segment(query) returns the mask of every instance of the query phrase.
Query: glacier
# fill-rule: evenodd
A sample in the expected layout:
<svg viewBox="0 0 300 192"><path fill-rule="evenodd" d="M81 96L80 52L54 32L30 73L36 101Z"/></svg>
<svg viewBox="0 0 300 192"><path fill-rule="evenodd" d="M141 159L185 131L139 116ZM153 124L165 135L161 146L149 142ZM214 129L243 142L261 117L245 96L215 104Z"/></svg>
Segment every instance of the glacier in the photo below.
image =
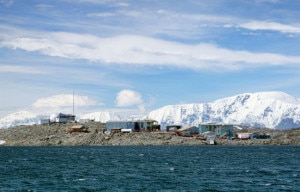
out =
<svg viewBox="0 0 300 192"><path fill-rule="evenodd" d="M245 93L229 97L216 100L212 102L204 103L199 103L172 105L168 105L152 111L147 115L142 117L142 116L138 114L134 117L141 118L145 118L145 117L156 120L160 123L163 129L167 125L193 125L197 126L202 123L217 123L232 124L236 125L266 128L277 129L284 129L300 127L300 100L283 92L267 92ZM6 128L19 125L28 125L37 124L41 118L45 118L46 115L36 114L29 111L20 111L9 115L0 119L0 128ZM134 116L121 115L115 112L114 113L106 111L99 111L97 112L89 113L78 116L78 119L92 119L96 121L105 122L112 120L132 120Z"/></svg>

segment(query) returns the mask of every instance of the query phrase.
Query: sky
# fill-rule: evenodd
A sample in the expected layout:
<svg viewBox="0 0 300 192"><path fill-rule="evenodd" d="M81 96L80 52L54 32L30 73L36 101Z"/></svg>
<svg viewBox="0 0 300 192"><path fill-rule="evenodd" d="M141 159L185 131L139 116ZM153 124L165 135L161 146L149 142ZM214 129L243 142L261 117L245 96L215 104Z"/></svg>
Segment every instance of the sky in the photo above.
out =
<svg viewBox="0 0 300 192"><path fill-rule="evenodd" d="M187 0L183 1L165 0L65 0L0 0L0 117L22 110L33 110L41 112L63 110L71 112L73 97L77 113L100 111L127 111L143 114L166 105L211 102L218 99L244 93L268 91L281 91L300 99L300 11L300 0L251 0L247 1L225 0Z"/></svg>

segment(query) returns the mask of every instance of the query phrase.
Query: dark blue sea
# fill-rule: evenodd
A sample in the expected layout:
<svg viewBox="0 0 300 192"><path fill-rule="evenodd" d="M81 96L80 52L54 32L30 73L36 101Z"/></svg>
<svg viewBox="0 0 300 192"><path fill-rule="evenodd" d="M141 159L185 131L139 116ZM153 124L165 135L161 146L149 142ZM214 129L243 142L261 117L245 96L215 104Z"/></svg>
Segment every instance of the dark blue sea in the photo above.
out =
<svg viewBox="0 0 300 192"><path fill-rule="evenodd" d="M159 191L163 192L176 191L300 191L300 146L125 146L101 146L97 147L0 147L0 191L117 191Z"/></svg>

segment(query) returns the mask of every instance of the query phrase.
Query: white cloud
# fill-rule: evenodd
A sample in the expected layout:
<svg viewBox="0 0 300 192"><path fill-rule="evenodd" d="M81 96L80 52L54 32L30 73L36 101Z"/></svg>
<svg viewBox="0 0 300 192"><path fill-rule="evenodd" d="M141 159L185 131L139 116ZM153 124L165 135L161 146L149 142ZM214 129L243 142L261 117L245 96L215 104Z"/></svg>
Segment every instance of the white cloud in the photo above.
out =
<svg viewBox="0 0 300 192"><path fill-rule="evenodd" d="M98 13L91 13L86 16L90 17L111 17L117 15L115 13L107 12L102 12Z"/></svg>
<svg viewBox="0 0 300 192"><path fill-rule="evenodd" d="M63 94L59 95L55 95L50 97L38 99L38 100L31 105L35 108L42 108L46 107L47 108L51 108L68 107L73 106L73 95L71 94ZM83 107L93 105L98 105L98 103L94 100L86 96L74 95L74 103L76 107Z"/></svg>
<svg viewBox="0 0 300 192"><path fill-rule="evenodd" d="M31 74L44 74L47 72L42 71L32 67L22 66L16 66L6 65L2 65L0 64L1 68L0 66L0 73L14 73Z"/></svg>
<svg viewBox="0 0 300 192"><path fill-rule="evenodd" d="M275 22L263 21L251 21L253 22L243 23L245 24L240 24L239 27L252 30L267 30L278 31L282 33L296 33L296 34L300 33L300 26L287 25Z"/></svg>
<svg viewBox="0 0 300 192"><path fill-rule="evenodd" d="M12 0L0 0L0 4L2 4L6 6L7 7L11 7L14 3L14 1Z"/></svg>
<svg viewBox="0 0 300 192"><path fill-rule="evenodd" d="M11 98L6 98L4 94L4 98L2 102L0 102L0 106L2 107L0 111L0 118L5 116L8 114L18 111L23 110L33 112L31 113L46 115L53 113L73 113L73 94L65 94L55 95L38 99L34 102L30 104L30 103L25 105L22 100L26 100L26 101L30 100L35 97L35 95L41 94L40 91L48 91L46 90L39 90L38 93L31 89L27 90L23 87L21 85L19 89L16 84L17 89L14 91L16 94L8 96ZM74 95L74 112L77 114L82 114L98 108L103 105L103 104L87 96L78 95ZM22 93L22 99L20 99L20 93ZM27 94L26 91L31 93ZM13 103L11 102L13 99ZM3 96L3 94L0 95Z"/></svg>
<svg viewBox="0 0 300 192"><path fill-rule="evenodd" d="M279 0L255 0L255 2L259 4L264 3L278 3L281 1Z"/></svg>
<svg viewBox="0 0 300 192"><path fill-rule="evenodd" d="M139 17L143 16L143 13L138 11L119 11L115 12L107 12L91 13L87 14L88 17L110 17L117 16L122 17L126 16L131 17Z"/></svg>
<svg viewBox="0 0 300 192"><path fill-rule="evenodd" d="M76 0L77 2L82 3L92 3L99 4L108 3L112 1L110 0ZM72 0L73 2L75 1L73 0Z"/></svg>
<svg viewBox="0 0 300 192"><path fill-rule="evenodd" d="M132 90L125 89L118 92L118 93L115 100L115 103L117 107L125 107L138 106L139 110L143 112L145 111L144 100L143 102L142 96L141 94L137 92Z"/></svg>
<svg viewBox="0 0 300 192"><path fill-rule="evenodd" d="M49 33L44 35L44 38L21 38L7 39L0 44L2 46L29 51L39 52L46 55L74 59L84 59L97 62L111 64L123 64L172 66L195 69L197 70L202 69L216 69L220 70L222 69L231 70L242 69L252 67L258 67L278 65L294 65L300 62L300 56L288 56L270 53L257 53L246 51L237 51L218 47L214 45L202 43L195 45L191 45L152 38L139 36L118 36L106 38L102 38L95 36L70 33Z"/></svg>
<svg viewBox="0 0 300 192"><path fill-rule="evenodd" d="M106 4L110 6L123 7L128 7L129 5L128 3L115 1L116 0L68 0L72 2L77 1L79 3L85 3L100 4Z"/></svg>
<svg viewBox="0 0 300 192"><path fill-rule="evenodd" d="M120 2L116 3L117 6L122 7L128 7L130 5L127 3L123 2Z"/></svg>
<svg viewBox="0 0 300 192"><path fill-rule="evenodd" d="M38 4L34 6L39 9L44 9L53 8L54 6L53 5L43 4Z"/></svg>

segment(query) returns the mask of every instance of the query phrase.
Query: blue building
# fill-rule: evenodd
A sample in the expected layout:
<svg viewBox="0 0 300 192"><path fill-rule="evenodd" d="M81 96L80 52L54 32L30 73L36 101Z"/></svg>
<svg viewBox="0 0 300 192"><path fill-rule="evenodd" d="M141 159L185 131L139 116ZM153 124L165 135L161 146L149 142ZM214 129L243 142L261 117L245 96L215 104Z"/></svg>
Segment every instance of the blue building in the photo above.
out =
<svg viewBox="0 0 300 192"><path fill-rule="evenodd" d="M57 113L59 114L54 114L50 115L50 117L49 122L52 123L62 123L75 122L75 115L69 114Z"/></svg>
<svg viewBox="0 0 300 192"><path fill-rule="evenodd" d="M106 130L110 131L113 129L129 129L133 132L147 132L156 131L160 130L160 126L157 121L148 119L144 120L130 121L108 121L106 124Z"/></svg>

